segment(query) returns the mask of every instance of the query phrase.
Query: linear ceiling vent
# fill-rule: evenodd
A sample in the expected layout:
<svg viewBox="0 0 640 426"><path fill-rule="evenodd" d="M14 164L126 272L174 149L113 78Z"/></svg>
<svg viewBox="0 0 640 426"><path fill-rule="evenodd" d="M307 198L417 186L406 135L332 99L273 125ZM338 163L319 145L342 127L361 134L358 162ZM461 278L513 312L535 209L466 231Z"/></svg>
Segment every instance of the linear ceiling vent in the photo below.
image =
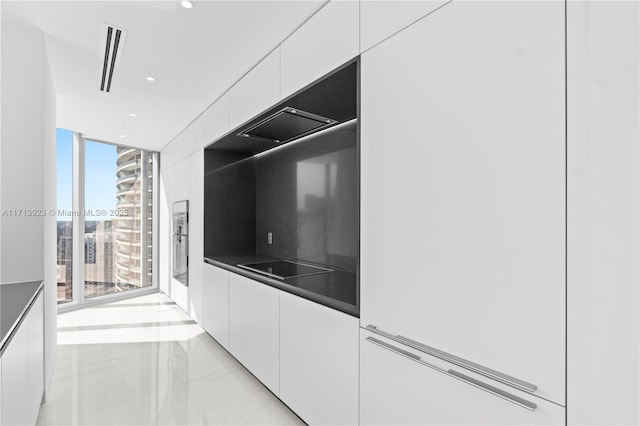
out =
<svg viewBox="0 0 640 426"><path fill-rule="evenodd" d="M100 90L107 93L111 91L114 74L122 56L123 49L126 36L126 30L104 23L102 23L101 42L100 46L104 48L100 63L102 72L99 84Z"/></svg>

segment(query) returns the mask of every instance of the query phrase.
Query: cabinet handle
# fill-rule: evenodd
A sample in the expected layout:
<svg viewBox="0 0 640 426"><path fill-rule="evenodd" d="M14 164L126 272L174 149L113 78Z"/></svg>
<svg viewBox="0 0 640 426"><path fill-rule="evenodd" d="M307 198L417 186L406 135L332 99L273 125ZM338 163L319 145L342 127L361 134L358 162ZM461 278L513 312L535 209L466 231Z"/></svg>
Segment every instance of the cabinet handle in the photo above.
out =
<svg viewBox="0 0 640 426"><path fill-rule="evenodd" d="M535 411L538 405L498 388L451 369L446 370L424 361L418 356L412 353L372 337L365 337L367 341L423 365L435 370L441 373L459 380L485 391L531 411Z"/></svg>
<svg viewBox="0 0 640 426"><path fill-rule="evenodd" d="M400 335L393 335L383 331L372 325L367 325L365 328L370 331L430 355L448 362L455 365L460 366L472 371L523 391L533 393L537 390L536 385L470 361L432 347Z"/></svg>

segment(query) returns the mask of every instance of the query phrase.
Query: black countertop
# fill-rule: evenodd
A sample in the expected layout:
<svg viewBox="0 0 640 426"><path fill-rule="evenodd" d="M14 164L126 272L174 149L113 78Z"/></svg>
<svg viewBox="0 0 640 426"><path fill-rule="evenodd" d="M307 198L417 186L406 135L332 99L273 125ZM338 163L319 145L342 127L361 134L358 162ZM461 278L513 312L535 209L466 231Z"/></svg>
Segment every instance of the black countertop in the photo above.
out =
<svg viewBox="0 0 640 426"><path fill-rule="evenodd" d="M20 323L29 310L33 302L43 287L43 281L31 281L18 283L4 284L0 285L0 355L1 355L17 329Z"/></svg>
<svg viewBox="0 0 640 426"><path fill-rule="evenodd" d="M359 318L359 311L357 299L357 279L356 274L342 271L333 271L319 274L289 278L282 280L273 278L238 267L237 265L241 264L281 260L272 257L259 255L239 255L235 256L220 256L204 257L205 262L219 267L279 289Z"/></svg>

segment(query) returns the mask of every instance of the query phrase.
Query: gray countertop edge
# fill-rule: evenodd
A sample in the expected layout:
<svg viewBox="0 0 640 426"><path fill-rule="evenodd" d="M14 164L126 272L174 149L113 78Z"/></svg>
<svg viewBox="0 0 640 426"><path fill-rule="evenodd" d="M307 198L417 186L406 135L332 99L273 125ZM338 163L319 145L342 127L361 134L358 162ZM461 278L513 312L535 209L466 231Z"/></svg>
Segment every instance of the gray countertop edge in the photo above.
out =
<svg viewBox="0 0 640 426"><path fill-rule="evenodd" d="M213 265L261 283L314 302L324 306L344 313L359 319L360 315L358 308L354 305L297 287L283 283L259 274L222 262L210 258L204 257L204 262L208 264Z"/></svg>
<svg viewBox="0 0 640 426"><path fill-rule="evenodd" d="M34 303L37 298L43 290L44 286L44 281L42 281L18 317L14 322L0 343L0 358L8 346L16 332L19 327L30 310ZM8 285L16 285L14 284L5 284Z"/></svg>

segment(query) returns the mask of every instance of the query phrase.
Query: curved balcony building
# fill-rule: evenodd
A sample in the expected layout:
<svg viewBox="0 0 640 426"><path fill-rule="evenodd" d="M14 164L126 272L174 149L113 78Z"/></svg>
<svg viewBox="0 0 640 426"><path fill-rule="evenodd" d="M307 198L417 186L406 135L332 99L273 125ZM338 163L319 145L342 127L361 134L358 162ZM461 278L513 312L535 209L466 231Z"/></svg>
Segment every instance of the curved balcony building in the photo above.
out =
<svg viewBox="0 0 640 426"><path fill-rule="evenodd" d="M152 227L152 154L141 150L125 147L117 147L117 153L116 186L117 208L120 214L112 220L115 237L116 278L117 282L130 284L140 287L145 287L151 285L152 234L150 231Z"/></svg>

